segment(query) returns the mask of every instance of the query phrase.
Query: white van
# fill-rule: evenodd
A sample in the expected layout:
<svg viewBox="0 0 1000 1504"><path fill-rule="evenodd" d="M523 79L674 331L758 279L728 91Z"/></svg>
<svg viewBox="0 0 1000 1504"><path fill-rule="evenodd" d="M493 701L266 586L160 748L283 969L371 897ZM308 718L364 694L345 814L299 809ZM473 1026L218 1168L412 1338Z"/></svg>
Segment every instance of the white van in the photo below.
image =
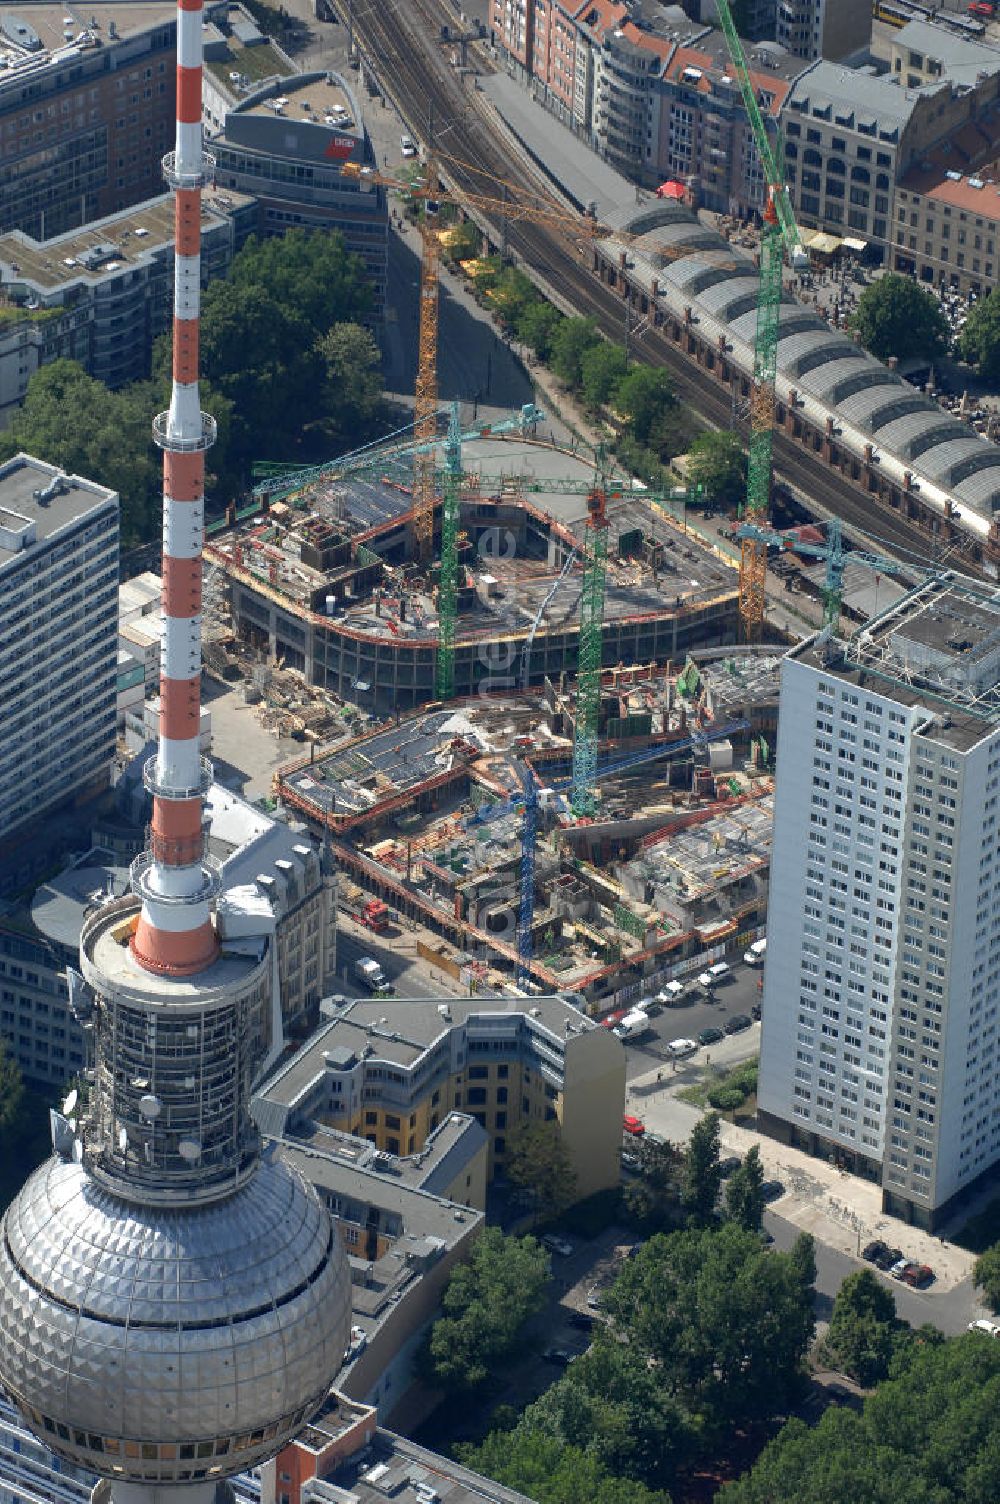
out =
<svg viewBox="0 0 1000 1504"><path fill-rule="evenodd" d="M675 979L667 982L658 996L658 1001L668 1006L677 1004L683 999L686 990L684 984L680 981Z"/></svg>
<svg viewBox="0 0 1000 1504"><path fill-rule="evenodd" d="M698 982L705 990L709 990L730 976L730 968L726 962L717 962L698 976Z"/></svg>
<svg viewBox="0 0 1000 1504"><path fill-rule="evenodd" d="M766 951L766 936L752 943L743 956L743 961L750 966L758 966L763 964Z"/></svg>

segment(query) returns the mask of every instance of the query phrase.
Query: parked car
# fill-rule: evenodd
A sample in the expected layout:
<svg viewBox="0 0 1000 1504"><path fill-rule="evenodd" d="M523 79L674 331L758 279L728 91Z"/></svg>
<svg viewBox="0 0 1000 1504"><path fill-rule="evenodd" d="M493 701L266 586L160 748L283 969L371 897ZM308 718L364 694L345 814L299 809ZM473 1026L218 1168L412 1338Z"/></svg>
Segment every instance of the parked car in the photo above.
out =
<svg viewBox="0 0 1000 1504"><path fill-rule="evenodd" d="M635 1173L639 1173L642 1167L641 1159L637 1155L626 1150L622 1150L620 1158L623 1169Z"/></svg>
<svg viewBox="0 0 1000 1504"><path fill-rule="evenodd" d="M725 1036L723 1030L717 1027L709 1027L698 1033L698 1043L703 1046L709 1046L723 1040Z"/></svg>
<svg viewBox="0 0 1000 1504"><path fill-rule="evenodd" d="M729 978L731 974L728 964L724 962L718 962L709 967L702 973L697 978L699 984L707 991L711 991L715 986Z"/></svg>
<svg viewBox="0 0 1000 1504"><path fill-rule="evenodd" d="M595 1284L588 1292L586 1303L589 1309L594 1310L600 1309L601 1287Z"/></svg>
<svg viewBox="0 0 1000 1504"><path fill-rule="evenodd" d="M910 1261L902 1257L894 1262L888 1271L892 1277L898 1280L902 1280L905 1272L910 1265Z"/></svg>
<svg viewBox="0 0 1000 1504"><path fill-rule="evenodd" d="M888 1245L881 1240L876 1239L866 1244L862 1252L862 1258L882 1268L882 1260L890 1251Z"/></svg>
<svg viewBox="0 0 1000 1504"><path fill-rule="evenodd" d="M658 998L668 1006L679 1004L684 999L686 991L685 984L678 980L667 981Z"/></svg>
<svg viewBox="0 0 1000 1504"><path fill-rule="evenodd" d="M728 1156L720 1160L718 1167L721 1179L726 1179L733 1174L736 1170L740 1168L742 1161L739 1156Z"/></svg>
<svg viewBox="0 0 1000 1504"><path fill-rule="evenodd" d="M732 1035L744 1031L752 1026L752 1020L749 1015L743 1014L736 1014L726 1020L724 1027L725 1035Z"/></svg>
<svg viewBox="0 0 1000 1504"><path fill-rule="evenodd" d="M541 1236L540 1243L550 1251L562 1257L570 1257L574 1251L573 1244L553 1233L548 1233Z"/></svg>
<svg viewBox="0 0 1000 1504"><path fill-rule="evenodd" d="M753 1021L760 1021L762 1016L762 1011L761 1004L757 1003L751 1006L751 1017Z"/></svg>
<svg viewBox="0 0 1000 1504"><path fill-rule="evenodd" d="M542 1355L544 1361L548 1362L561 1367L567 1367L572 1360L573 1356L568 1350L562 1348L550 1347L545 1350Z"/></svg>
<svg viewBox="0 0 1000 1504"><path fill-rule="evenodd" d="M402 134L400 140L401 155L405 158L414 158L417 154L417 147L412 137L407 134Z"/></svg>
<svg viewBox="0 0 1000 1504"><path fill-rule="evenodd" d="M760 1188L762 1196L765 1202L769 1203L775 1201L785 1194L785 1188L782 1182L777 1179L764 1181Z"/></svg>
<svg viewBox="0 0 1000 1504"><path fill-rule="evenodd" d="M968 1330L971 1332L978 1332L994 1339L1000 1337L1000 1323L986 1319L979 1319L973 1321L968 1324Z"/></svg>
<svg viewBox="0 0 1000 1504"><path fill-rule="evenodd" d="M642 999L638 1006L646 1013L648 1017L656 1017L662 1012L664 1004L660 996L658 995Z"/></svg>
<svg viewBox="0 0 1000 1504"><path fill-rule="evenodd" d="M645 1126L641 1119L631 1114L625 1114L623 1117L623 1126L624 1132L635 1137L642 1137L645 1133Z"/></svg>
<svg viewBox="0 0 1000 1504"><path fill-rule="evenodd" d="M913 1288L918 1289L924 1289L933 1282L935 1277L933 1269L925 1264L911 1262L907 1266L902 1275L903 1282Z"/></svg>
<svg viewBox="0 0 1000 1504"><path fill-rule="evenodd" d="M695 1040L681 1037L669 1042L666 1047L670 1055L675 1059L686 1058L697 1051L698 1045Z"/></svg>
<svg viewBox="0 0 1000 1504"><path fill-rule="evenodd" d="M766 937L752 943L748 949L744 954L743 959L746 964L753 967L763 965L766 949Z"/></svg>

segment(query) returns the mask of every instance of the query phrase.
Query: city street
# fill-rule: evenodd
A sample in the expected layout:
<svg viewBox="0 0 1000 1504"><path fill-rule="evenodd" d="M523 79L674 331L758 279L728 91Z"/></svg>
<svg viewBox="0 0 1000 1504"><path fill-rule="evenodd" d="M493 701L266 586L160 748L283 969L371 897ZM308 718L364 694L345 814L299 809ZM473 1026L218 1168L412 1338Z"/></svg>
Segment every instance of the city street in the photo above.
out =
<svg viewBox="0 0 1000 1504"><path fill-rule="evenodd" d="M724 1028L727 1020L737 1014L750 1014L752 1006L759 1001L758 984L762 977L762 970L749 967L740 962L732 967L731 979L716 988L713 995L706 995L696 981L697 972L691 979L689 994L679 1006L667 1007L651 1021L651 1033L627 1047L627 1080L631 1081L670 1059L665 1047L671 1040L682 1037L696 1040L700 1031L710 1027ZM709 1062L729 1064L748 1057L759 1050L760 1025L755 1023L752 1028L699 1052L692 1060L699 1066ZM683 1067L678 1065L677 1078L683 1077Z"/></svg>

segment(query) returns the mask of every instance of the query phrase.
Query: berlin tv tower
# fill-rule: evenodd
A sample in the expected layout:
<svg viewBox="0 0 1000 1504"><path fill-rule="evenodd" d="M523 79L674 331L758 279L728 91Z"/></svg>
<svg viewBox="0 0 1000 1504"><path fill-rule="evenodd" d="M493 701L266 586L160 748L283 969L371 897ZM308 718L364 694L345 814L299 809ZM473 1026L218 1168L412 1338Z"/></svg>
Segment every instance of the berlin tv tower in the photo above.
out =
<svg viewBox="0 0 1000 1504"><path fill-rule="evenodd" d="M201 120L202 0L178 0L176 149L163 162L175 198L175 283L172 398L152 429L164 455L163 638L159 743L143 774L154 801L149 849L132 863L132 892L87 916L80 940L80 972L70 975L71 1007L93 1037L93 1080L85 1104L72 1092L53 1121L54 1153L10 1204L0 1229L0 1381L47 1447L100 1475L94 1504L223 1504L233 1493L225 1479L274 1455L322 1403L343 1359L350 1321L350 1278L338 1233L314 1192L278 1158L264 1157L249 1111L250 1087L267 1051L273 982L272 934L227 940L214 907L220 872L204 847L204 796L213 772L199 752L204 455L216 435L214 422L200 410L198 379L201 190L214 164L203 152Z"/></svg>

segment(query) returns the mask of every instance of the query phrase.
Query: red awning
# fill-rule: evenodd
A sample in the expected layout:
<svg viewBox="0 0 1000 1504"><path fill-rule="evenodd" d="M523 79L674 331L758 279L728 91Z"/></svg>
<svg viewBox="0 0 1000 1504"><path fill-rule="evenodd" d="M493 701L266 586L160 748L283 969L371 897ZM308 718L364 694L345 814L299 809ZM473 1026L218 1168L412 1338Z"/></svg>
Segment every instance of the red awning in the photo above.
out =
<svg viewBox="0 0 1000 1504"><path fill-rule="evenodd" d="M675 180L669 180L661 184L656 191L656 196L660 198L666 198L676 200L681 200L685 198L686 194L686 190L683 184Z"/></svg>

